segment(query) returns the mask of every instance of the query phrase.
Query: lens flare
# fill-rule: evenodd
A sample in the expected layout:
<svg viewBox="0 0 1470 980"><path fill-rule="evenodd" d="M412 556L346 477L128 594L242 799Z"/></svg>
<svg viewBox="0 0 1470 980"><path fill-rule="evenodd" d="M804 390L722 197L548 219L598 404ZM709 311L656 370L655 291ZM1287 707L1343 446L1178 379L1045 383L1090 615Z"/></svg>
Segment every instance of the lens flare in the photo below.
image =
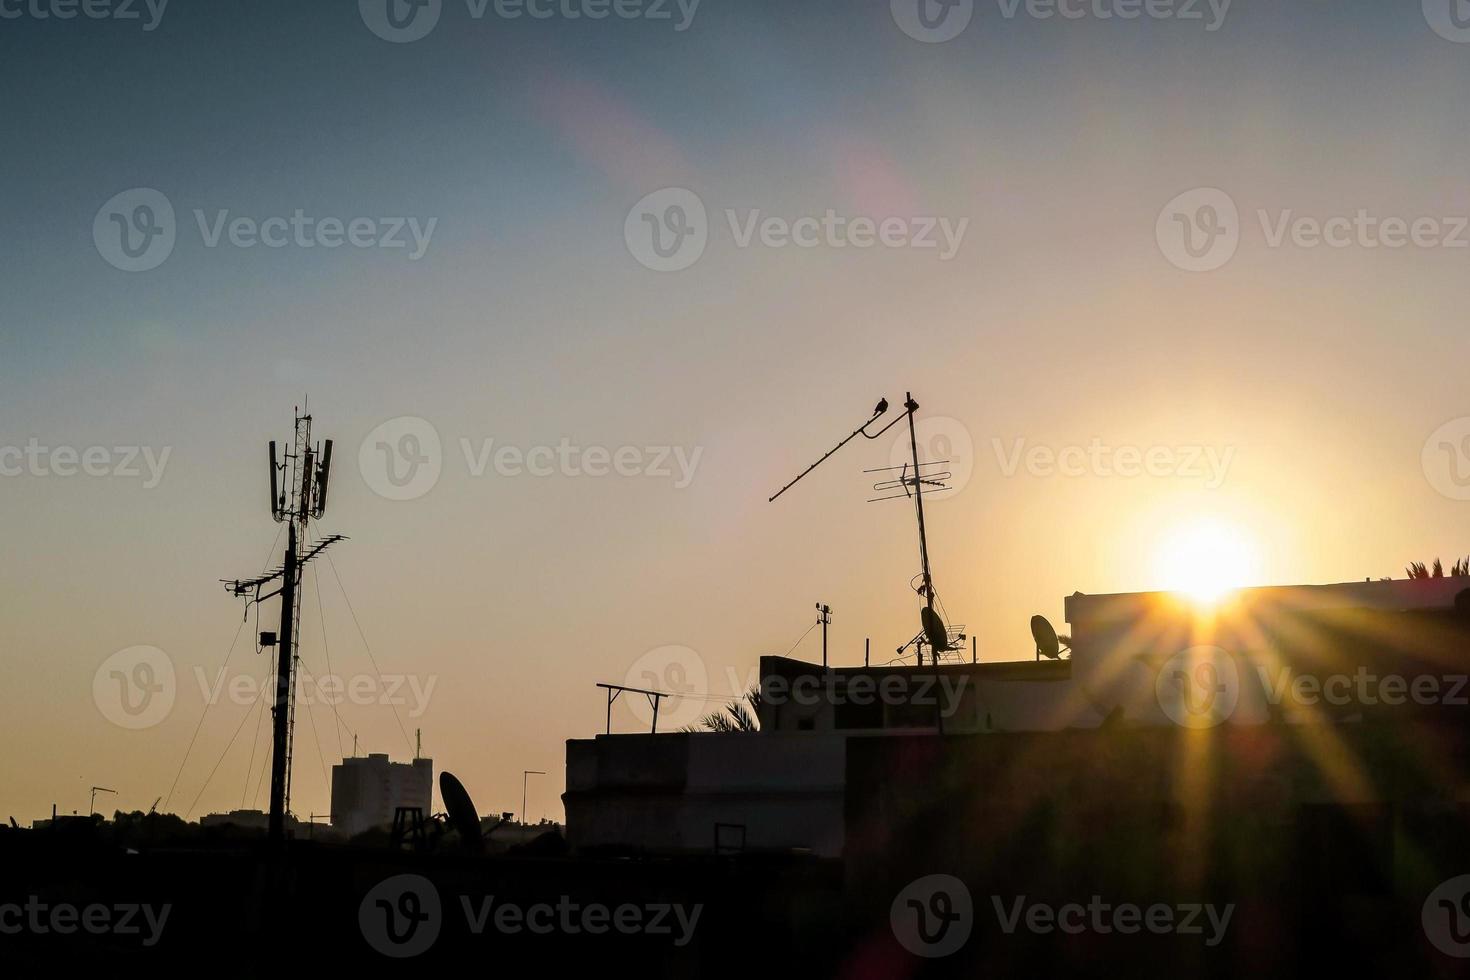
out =
<svg viewBox="0 0 1470 980"><path fill-rule="evenodd" d="M1181 527L1165 537L1159 547L1156 558L1156 574L1164 588L1181 593L1202 604L1214 604L1234 589L1259 582L1259 564L1257 551L1249 537L1239 528L1216 522L1201 521Z"/></svg>

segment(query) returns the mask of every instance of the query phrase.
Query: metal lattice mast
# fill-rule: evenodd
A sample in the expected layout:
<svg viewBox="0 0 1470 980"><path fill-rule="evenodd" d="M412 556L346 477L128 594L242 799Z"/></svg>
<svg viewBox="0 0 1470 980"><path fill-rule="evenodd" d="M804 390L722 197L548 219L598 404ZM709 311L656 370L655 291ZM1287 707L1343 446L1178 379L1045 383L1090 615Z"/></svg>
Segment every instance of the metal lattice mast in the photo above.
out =
<svg viewBox="0 0 1470 980"><path fill-rule="evenodd" d="M299 681L302 590L298 565L292 599L292 620L294 628L289 635L289 646L280 654L290 657L290 669L287 673L285 751L285 769L283 781L283 815L291 814L291 774L293 757L296 704L296 688ZM292 491L296 504L292 518L298 545L308 538L307 522L310 512L312 470L311 461L311 416L297 416L295 422Z"/></svg>
<svg viewBox="0 0 1470 980"><path fill-rule="evenodd" d="M288 524L287 549L281 567L249 581L225 581L229 590L254 602L278 596L281 600L279 636L262 633L261 646L275 645L276 684L272 709L272 737L270 837L277 842L285 838L285 819L290 810L291 760L295 718L295 671L300 666L301 573L304 566L343 536L331 534L310 546L309 523L325 512L333 442L327 439L320 454L311 443L311 416L296 414L292 445L283 462L278 460L276 442L270 444L271 507L275 521ZM282 587L262 597L261 587L279 579Z"/></svg>

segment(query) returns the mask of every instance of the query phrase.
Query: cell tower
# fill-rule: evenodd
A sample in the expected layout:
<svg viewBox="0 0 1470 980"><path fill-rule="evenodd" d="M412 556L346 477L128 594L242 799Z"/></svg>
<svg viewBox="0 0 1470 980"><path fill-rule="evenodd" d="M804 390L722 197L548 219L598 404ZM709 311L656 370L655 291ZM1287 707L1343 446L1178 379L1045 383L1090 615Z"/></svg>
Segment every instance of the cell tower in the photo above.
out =
<svg viewBox="0 0 1470 980"><path fill-rule="evenodd" d="M294 670L299 664L299 629L301 618L301 569L345 536L331 535L321 538L303 554L300 549L308 540L309 521L320 519L325 513L333 444L329 439L318 447L311 443L312 417L296 410L293 446L279 459L277 443L270 441L271 512L277 523L287 523L287 547L282 565L251 580L223 580L227 589L237 596L247 598L247 606L279 596L281 600L279 635L262 631L259 645L276 649L276 686L272 710L272 751L269 833L272 842L284 840L286 815L290 810L291 759L295 709ZM276 591L261 595L262 588L279 579L281 585Z"/></svg>

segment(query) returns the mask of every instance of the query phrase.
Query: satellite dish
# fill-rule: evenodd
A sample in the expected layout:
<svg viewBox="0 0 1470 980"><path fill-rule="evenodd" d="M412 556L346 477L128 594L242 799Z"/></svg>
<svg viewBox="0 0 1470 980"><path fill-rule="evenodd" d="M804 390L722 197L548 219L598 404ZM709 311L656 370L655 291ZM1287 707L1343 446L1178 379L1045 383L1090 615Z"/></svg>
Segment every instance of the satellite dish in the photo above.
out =
<svg viewBox="0 0 1470 980"><path fill-rule="evenodd" d="M939 614L927 605L921 609L921 621L924 634L934 653L951 649L947 628Z"/></svg>
<svg viewBox="0 0 1470 980"><path fill-rule="evenodd" d="M1060 651L1064 648L1070 649L1070 638L1058 635L1052 625L1044 616L1036 615L1031 618L1030 627L1035 642L1038 659L1042 657L1053 660L1060 659Z"/></svg>
<svg viewBox="0 0 1470 980"><path fill-rule="evenodd" d="M457 830L462 841L466 847L479 849L482 840L479 816L469 795L459 780L451 772L443 771L440 775L439 785L442 798L452 826Z"/></svg>

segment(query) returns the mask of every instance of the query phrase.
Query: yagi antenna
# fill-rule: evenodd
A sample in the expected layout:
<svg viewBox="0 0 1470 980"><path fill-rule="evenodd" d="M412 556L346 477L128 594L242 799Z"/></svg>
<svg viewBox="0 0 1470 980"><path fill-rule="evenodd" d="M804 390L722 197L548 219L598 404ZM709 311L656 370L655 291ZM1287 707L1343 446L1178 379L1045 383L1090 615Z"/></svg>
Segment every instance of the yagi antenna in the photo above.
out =
<svg viewBox="0 0 1470 980"><path fill-rule="evenodd" d="M916 470L909 462L896 466L865 470L867 474L900 471L897 478L876 482L872 489L883 496L870 498L868 502L878 502L892 499L912 498L918 484L922 483L925 492L932 493L952 489L945 483L953 475L948 469L940 470L934 468L949 465L949 460L920 463Z"/></svg>
<svg viewBox="0 0 1470 980"><path fill-rule="evenodd" d="M912 497L915 506L920 544L922 571L922 584L918 590L926 602L921 615L922 633L932 641L936 654L949 648L948 631L935 609L935 596L928 553L923 498L926 488L932 493L946 488L942 482L949 477L948 471L936 471L931 467L942 466L944 462L921 463L918 454L916 430L914 418L919 406L910 393L906 393L903 414L872 434L866 430L887 411L889 406L886 398L879 401L871 417L769 499L773 501L860 434L869 439L879 438L901 420L908 419L911 462L899 468L899 478L875 483L875 490L885 495L873 499L878 500Z"/></svg>

